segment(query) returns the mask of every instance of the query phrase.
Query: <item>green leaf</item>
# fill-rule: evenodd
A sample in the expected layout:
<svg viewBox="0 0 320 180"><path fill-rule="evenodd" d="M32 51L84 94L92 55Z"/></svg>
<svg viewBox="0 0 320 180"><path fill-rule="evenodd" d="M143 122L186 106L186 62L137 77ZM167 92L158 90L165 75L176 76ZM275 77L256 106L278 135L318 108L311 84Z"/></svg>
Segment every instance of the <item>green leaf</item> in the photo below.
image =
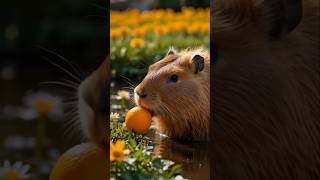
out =
<svg viewBox="0 0 320 180"><path fill-rule="evenodd" d="M178 165L174 165L171 169L171 172L169 173L169 177L171 177L175 175L180 174L182 172L182 168L181 165L177 164Z"/></svg>
<svg viewBox="0 0 320 180"><path fill-rule="evenodd" d="M162 169L163 167L163 163L162 163L160 158L157 158L153 160L152 163L153 167L155 167L157 169Z"/></svg>
<svg viewBox="0 0 320 180"><path fill-rule="evenodd" d="M130 174L126 173L122 173L120 177L126 180L134 180L134 179Z"/></svg>
<svg viewBox="0 0 320 180"><path fill-rule="evenodd" d="M139 180L147 180L154 179L153 176L154 175L142 173L140 174L138 174Z"/></svg>

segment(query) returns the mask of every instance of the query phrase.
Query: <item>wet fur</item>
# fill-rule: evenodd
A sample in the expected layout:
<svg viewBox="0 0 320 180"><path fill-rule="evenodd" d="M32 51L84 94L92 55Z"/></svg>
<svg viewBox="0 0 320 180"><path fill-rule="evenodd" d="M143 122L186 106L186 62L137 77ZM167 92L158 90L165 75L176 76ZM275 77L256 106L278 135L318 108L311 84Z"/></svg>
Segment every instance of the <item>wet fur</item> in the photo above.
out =
<svg viewBox="0 0 320 180"><path fill-rule="evenodd" d="M210 55L206 50L200 48L196 49L189 49L179 52L175 52L167 56L150 66L148 73L142 82L135 88L135 92L140 91L148 92L148 97L145 99L141 99L135 94L135 99L137 104L151 110L157 114L152 118L156 123L157 130L161 133L168 135L172 138L183 139L187 139L204 140L208 138L209 123L209 113L210 85L209 81L210 67ZM191 60L196 55L202 55L205 59L205 65L204 70L195 75L191 68ZM177 74L180 80L176 83L168 83L168 79L172 74Z"/></svg>
<svg viewBox="0 0 320 180"><path fill-rule="evenodd" d="M241 0L217 1L213 0L212 5L212 21L211 31L213 44L216 48L212 50L217 56L212 67L212 109L211 142L214 147L213 158L211 165L214 170L211 178L216 179L318 179L320 175L320 155L319 72L319 1L303 1L303 19L295 30L276 39L270 36L271 25L276 19L272 8L268 8L267 1Z"/></svg>

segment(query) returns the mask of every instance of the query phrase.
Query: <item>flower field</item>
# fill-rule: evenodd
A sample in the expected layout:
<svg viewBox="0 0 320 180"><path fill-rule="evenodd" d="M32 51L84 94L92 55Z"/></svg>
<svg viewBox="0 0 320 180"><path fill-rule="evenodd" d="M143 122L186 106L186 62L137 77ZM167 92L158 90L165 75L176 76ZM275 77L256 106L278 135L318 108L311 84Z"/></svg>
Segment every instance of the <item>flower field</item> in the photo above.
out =
<svg viewBox="0 0 320 180"><path fill-rule="evenodd" d="M209 48L210 42L210 9L182 8L181 11L175 12L170 9L160 9L141 12L135 9L131 9L124 11L111 11L110 18L110 53L112 76L111 91L110 138L110 160L111 164L110 173L111 178L118 179L184 179L183 175L183 167L180 163L173 160L160 157L155 151L157 144L154 140L155 129L153 123L147 132L141 134L128 130L125 121L125 117L129 109L134 106L133 99L131 92L125 90L124 84L119 80L125 80L132 87L147 73L147 66L160 59L165 55L170 47L174 47L178 49L184 49L190 47L201 47Z"/></svg>
<svg viewBox="0 0 320 180"><path fill-rule="evenodd" d="M150 137L153 132L154 134L154 130L152 127L147 133L138 134L133 131L129 131L124 120L129 107L133 105L130 102L130 94L126 91L121 90L111 96L114 103L111 107L110 122L110 133L111 137L110 144L110 160L111 164L110 171L110 175L111 179L184 179L180 174L182 170L181 165L176 164L172 161L161 158L153 153L153 143Z"/></svg>
<svg viewBox="0 0 320 180"><path fill-rule="evenodd" d="M160 59L167 51L172 46L179 49L183 49L189 47L203 46L208 48L210 44L210 9L196 9L187 7L178 12L175 12L170 9L162 9L140 12L135 9L130 9L126 11L111 11L110 16L110 52L111 66L115 76L120 75L132 78L141 78L146 72L145 66L150 64L155 61Z"/></svg>

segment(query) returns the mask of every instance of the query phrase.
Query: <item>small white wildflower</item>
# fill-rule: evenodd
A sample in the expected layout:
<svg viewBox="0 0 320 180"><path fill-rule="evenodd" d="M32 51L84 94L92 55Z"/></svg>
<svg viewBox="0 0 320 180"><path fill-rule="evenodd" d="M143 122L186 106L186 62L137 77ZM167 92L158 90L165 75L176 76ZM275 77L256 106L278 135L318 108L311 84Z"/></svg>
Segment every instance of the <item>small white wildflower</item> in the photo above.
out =
<svg viewBox="0 0 320 180"><path fill-rule="evenodd" d="M130 98L130 93L127 91L121 90L117 92L118 96L122 99L124 99L129 100Z"/></svg>
<svg viewBox="0 0 320 180"><path fill-rule="evenodd" d="M189 180L184 178L181 176L181 175L177 175L174 179L175 180Z"/></svg>
<svg viewBox="0 0 320 180"><path fill-rule="evenodd" d="M11 163L7 160L5 160L2 167L0 167L0 179L7 180L21 180L26 179L30 177L30 175L26 173L30 170L30 165L27 164L23 165L24 164L20 161L16 162L15 163L11 165Z"/></svg>
<svg viewBox="0 0 320 180"><path fill-rule="evenodd" d="M170 166L174 164L174 162L170 161L163 161L165 165L163 168L163 170L168 170Z"/></svg>
<svg viewBox="0 0 320 180"><path fill-rule="evenodd" d="M134 163L136 159L134 158L129 158L124 161L130 164L133 164Z"/></svg>
<svg viewBox="0 0 320 180"><path fill-rule="evenodd" d="M4 139L3 144L4 147L9 150L20 150L33 149L35 146L35 138L33 137L14 136L13 136L9 136Z"/></svg>
<svg viewBox="0 0 320 180"><path fill-rule="evenodd" d="M63 115L62 99L60 97L54 96L48 93L44 92L38 92L34 93L29 93L24 99L25 104L32 109L38 113L38 115L46 115L56 117L62 117Z"/></svg>
<svg viewBox="0 0 320 180"><path fill-rule="evenodd" d="M111 107L112 110L117 110L121 109L121 105L118 105L115 104L111 105Z"/></svg>
<svg viewBox="0 0 320 180"><path fill-rule="evenodd" d="M110 120L115 121L119 119L120 117L119 113L115 113L111 112L110 116Z"/></svg>

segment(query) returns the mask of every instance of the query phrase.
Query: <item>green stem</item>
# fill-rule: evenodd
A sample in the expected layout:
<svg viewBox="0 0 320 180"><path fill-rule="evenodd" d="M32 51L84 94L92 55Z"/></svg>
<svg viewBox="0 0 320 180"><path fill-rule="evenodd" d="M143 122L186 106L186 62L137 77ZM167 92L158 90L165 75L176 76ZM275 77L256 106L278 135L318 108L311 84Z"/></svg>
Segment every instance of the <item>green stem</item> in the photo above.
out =
<svg viewBox="0 0 320 180"><path fill-rule="evenodd" d="M45 137L46 123L47 119L46 116L42 115L38 118L37 122L36 131L36 140L37 144L36 149L36 153L37 157L42 158L43 156L43 150L45 143Z"/></svg>
<svg viewBox="0 0 320 180"><path fill-rule="evenodd" d="M125 99L122 99L121 102L121 106L122 112L125 112L126 104L125 103Z"/></svg>

